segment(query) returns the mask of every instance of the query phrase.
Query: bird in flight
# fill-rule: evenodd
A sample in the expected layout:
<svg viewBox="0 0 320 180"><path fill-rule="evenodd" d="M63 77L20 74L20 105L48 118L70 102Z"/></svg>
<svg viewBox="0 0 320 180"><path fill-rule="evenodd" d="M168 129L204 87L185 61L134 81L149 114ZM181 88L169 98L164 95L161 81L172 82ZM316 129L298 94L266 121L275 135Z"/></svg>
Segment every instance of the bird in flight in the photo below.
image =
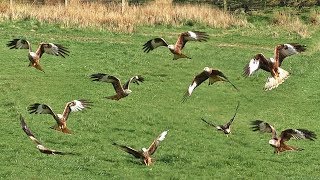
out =
<svg viewBox="0 0 320 180"><path fill-rule="evenodd" d="M30 114L34 113L35 114L48 114L52 115L56 122L57 123L53 126L51 128L62 132L67 134L71 134L72 133L67 127L67 122L70 112L75 112L80 111L86 108L90 108L92 102L82 99L80 100L74 100L66 103L64 110L62 114L57 114L53 111L51 107L45 104L36 103L32 104L28 107L28 110Z"/></svg>
<svg viewBox="0 0 320 180"><path fill-rule="evenodd" d="M316 135L314 132L304 129L287 129L281 132L280 136L277 136L277 134L275 128L268 123L260 120L256 120L251 122L252 127L251 127L253 131L258 131L263 132L272 133L272 138L273 139L269 140L269 144L273 147L274 147L274 153L278 154L285 151L291 150L295 151L296 150L303 150L286 144L287 140L288 142L291 138L298 139L308 139L314 141L315 138L316 140Z"/></svg>
<svg viewBox="0 0 320 180"><path fill-rule="evenodd" d="M231 131L231 125L233 122L236 116L240 103L241 102L238 102L235 112L234 116L225 124L223 125L216 125L207 121L203 118L201 118L202 120L203 121L209 125L217 129L217 130L221 131L228 136L229 133L230 135Z"/></svg>
<svg viewBox="0 0 320 180"><path fill-rule="evenodd" d="M261 53L255 55L244 68L243 75L246 77L250 76L255 72L260 69L271 73L271 77L268 77L264 87L264 90L271 90L277 87L285 81L289 76L289 72L281 68L280 67L284 59L289 56L303 52L306 50L306 46L296 43L290 43L286 44L280 44L275 47L274 52L274 57L268 59Z"/></svg>
<svg viewBox="0 0 320 180"><path fill-rule="evenodd" d="M192 82L189 86L188 89L185 94L182 101L185 102L188 97L191 96L192 93L195 89L197 87L202 83L208 79L209 79L209 85L211 85L219 81L224 81L229 82L238 92L239 90L224 74L219 70L207 67L205 67L203 71L199 74L195 76Z"/></svg>
<svg viewBox="0 0 320 180"><path fill-rule="evenodd" d="M25 39L13 39L7 43L7 46L11 48L9 49L29 49L28 57L30 62L29 65L43 72L45 72L44 71L40 64L40 60L43 54L45 53L58 56L62 56L64 59L66 55L69 56L69 52L66 47L63 46L59 44L50 43L46 43L44 42L40 43L38 48L35 53L32 51L30 42Z"/></svg>
<svg viewBox="0 0 320 180"><path fill-rule="evenodd" d="M185 58L192 59L181 52L187 42L190 41L199 41L199 42L203 41L207 41L208 37L208 34L204 32L196 31L188 31L180 34L177 40L175 45L169 45L166 41L166 40L162 38L158 38L152 39L147 42L143 45L143 51L147 53L158 47L163 46L167 47L173 55L174 55L173 60L176 60L180 58Z"/></svg>
<svg viewBox="0 0 320 180"><path fill-rule="evenodd" d="M46 148L47 147L43 146L41 142L35 138L34 134L31 131L27 125L23 117L22 116L21 114L20 116L20 120L22 129L28 136L37 146L36 146L38 150L42 153L50 155L56 155L54 154L63 155L68 153L65 153L58 151Z"/></svg>
<svg viewBox="0 0 320 180"><path fill-rule="evenodd" d="M148 149L144 148L141 149L143 150L136 150L128 146L122 145L116 144L118 143L114 143L112 144L118 147L122 150L132 155L136 158L143 160L143 161L146 166L150 166L153 162L153 160L151 156L154 154L158 147L160 143L160 142L164 140L168 132L168 129L167 131L163 131L152 143L149 147Z"/></svg>
<svg viewBox="0 0 320 180"><path fill-rule="evenodd" d="M119 100L127 96L132 92L129 88L130 83L135 83L139 85L139 83L144 81L144 78L140 76L134 76L129 79L125 84L121 85L120 79L114 76L102 73L96 73L98 74L93 74L90 76L93 82L94 81L99 81L103 82L112 83L113 86L116 93L115 95L106 97L106 98L114 100Z"/></svg>

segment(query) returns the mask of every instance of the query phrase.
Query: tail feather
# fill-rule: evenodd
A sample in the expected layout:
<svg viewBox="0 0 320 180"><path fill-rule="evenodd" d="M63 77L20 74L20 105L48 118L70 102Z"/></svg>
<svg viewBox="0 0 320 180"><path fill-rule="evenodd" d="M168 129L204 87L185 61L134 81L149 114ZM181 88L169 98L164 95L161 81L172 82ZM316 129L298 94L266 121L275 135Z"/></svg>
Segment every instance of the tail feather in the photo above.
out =
<svg viewBox="0 0 320 180"><path fill-rule="evenodd" d="M288 72L285 70L279 67L278 70L279 76L275 78L276 77L268 77L267 81L265 85L264 90L271 90L277 87L285 81L289 76L289 72Z"/></svg>

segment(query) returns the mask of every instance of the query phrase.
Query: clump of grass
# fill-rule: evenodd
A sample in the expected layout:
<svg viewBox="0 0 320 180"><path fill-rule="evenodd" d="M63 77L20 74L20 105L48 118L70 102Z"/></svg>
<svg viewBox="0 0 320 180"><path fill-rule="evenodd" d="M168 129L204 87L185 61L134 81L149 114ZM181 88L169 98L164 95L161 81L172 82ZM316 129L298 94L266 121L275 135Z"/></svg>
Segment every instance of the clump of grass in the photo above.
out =
<svg viewBox="0 0 320 180"><path fill-rule="evenodd" d="M293 32L298 34L299 35L303 38L305 38L309 36L308 28L306 24L303 23L301 19L297 16L290 14L292 13L280 12L276 12L273 14L272 21L273 25L280 26L282 27L289 32Z"/></svg>
<svg viewBox="0 0 320 180"><path fill-rule="evenodd" d="M192 5L188 4L182 5L178 4L176 5L172 4L172 0L158 1L160 0L140 5L127 5L122 13L122 8L121 3L110 3L106 4L94 3L82 3L79 1L72 1L66 8L63 4L57 5L45 5L41 6L29 4L16 4L11 8L1 8L3 6L7 7L8 5L0 3L0 10L4 11L0 15L0 19L7 19L9 13L12 20L18 20L25 19L25 17L30 17L42 22L57 23L66 26L97 27L114 31L129 32L133 32L137 26L144 25L168 25L177 26L186 25L186 19L189 24L199 23L208 25L209 27L222 28L226 28L232 26L246 26L247 22L244 17L238 18L211 6L207 5Z"/></svg>
<svg viewBox="0 0 320 180"><path fill-rule="evenodd" d="M319 25L320 23L320 13L318 11L314 10L310 12L310 15L309 20L311 24L315 25Z"/></svg>

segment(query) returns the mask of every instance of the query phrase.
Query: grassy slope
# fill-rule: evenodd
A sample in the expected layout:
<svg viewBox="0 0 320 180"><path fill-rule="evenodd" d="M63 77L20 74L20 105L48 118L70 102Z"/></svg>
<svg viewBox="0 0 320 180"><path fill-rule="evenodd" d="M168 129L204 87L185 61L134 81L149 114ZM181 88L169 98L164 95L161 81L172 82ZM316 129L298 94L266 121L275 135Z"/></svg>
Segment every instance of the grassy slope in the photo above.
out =
<svg viewBox="0 0 320 180"><path fill-rule="evenodd" d="M0 134L2 138L0 144L1 154L0 177L11 178L39 178L94 179L110 177L119 178L179 178L196 177L207 178L211 177L228 179L254 177L259 179L266 178L301 178L316 179L320 168L318 164L320 142L293 141L289 143L306 149L304 151L284 153L278 156L273 154L273 150L268 145L269 135L251 132L249 128L249 120L262 119L274 124L279 131L285 128L308 128L319 134L320 128L318 121L319 71L319 32L312 33L312 38L302 39L277 29L258 28L219 30L200 27L190 27L174 28L168 27L140 28L137 33L130 35L98 31L71 29L62 29L57 26L42 25L32 21L1 24L0 45L1 71L0 119L2 123ZM262 52L268 56L272 55L274 45L282 42L300 42L308 45L309 51L301 55L290 57L282 66L291 73L291 77L276 89L267 93L262 90L267 74L262 72L251 78L246 79L241 76L242 68L255 53ZM4 45L8 40L18 36L25 36L34 44L43 41L57 42L69 47L71 54L67 59L45 55L42 61L46 74L27 66L26 50L10 50ZM75 134L69 136L49 129L54 122L51 117L44 115L29 115L26 110L27 105L37 102L46 103L60 112L68 100L86 98L94 102L94 107L84 112L75 113L70 116L69 126ZM164 36L170 42L175 42L178 33L190 29L204 30L210 34L210 40L206 43L189 43L184 52L194 59L190 60L171 61L172 57L164 47L145 55L141 49L144 42L159 35ZM139 73L147 79L141 86L132 85L133 94L118 102L102 98L115 92L110 84L91 82L88 76L97 71L116 75L123 79ZM199 87L185 105L180 103L182 96L195 74L199 73L206 66L220 68L242 92L238 94L228 83L219 83L209 87L205 85ZM166 129L170 129L167 138L155 154L156 162L152 167L145 167L133 158L110 145L114 141L138 148L146 146L161 132ZM24 116L32 131L48 147L64 151L74 151L78 155L70 156L49 156L39 153L20 128L18 117L20 113ZM211 129L200 121L200 117L219 123L225 123L233 114L237 101L241 101L239 112L233 127L233 133L228 137ZM281 36L273 39L271 31L277 31ZM252 100L245 99L241 94L244 94Z"/></svg>

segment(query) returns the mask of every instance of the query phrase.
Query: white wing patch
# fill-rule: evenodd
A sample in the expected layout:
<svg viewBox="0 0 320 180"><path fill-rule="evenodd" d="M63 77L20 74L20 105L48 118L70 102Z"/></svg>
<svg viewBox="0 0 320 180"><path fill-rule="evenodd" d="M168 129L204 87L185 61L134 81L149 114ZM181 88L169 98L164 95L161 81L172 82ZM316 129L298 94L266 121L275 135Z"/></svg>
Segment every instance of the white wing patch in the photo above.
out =
<svg viewBox="0 0 320 180"><path fill-rule="evenodd" d="M74 102L74 105L72 106L70 106L71 111L74 112L80 111L85 108L82 103L81 101L76 100L72 101Z"/></svg>
<svg viewBox="0 0 320 180"><path fill-rule="evenodd" d="M191 96L191 95L193 91L197 85L196 81L195 83L194 81L193 84L189 86L188 91L189 96Z"/></svg>
<svg viewBox="0 0 320 180"><path fill-rule="evenodd" d="M159 137L158 140L159 141L163 141L164 140L166 135L167 135L168 131L169 130L162 132Z"/></svg>
<svg viewBox="0 0 320 180"><path fill-rule="evenodd" d="M189 40L197 40L198 38L197 34L191 31L188 31L188 35L189 33L190 38L187 39Z"/></svg>
<svg viewBox="0 0 320 180"><path fill-rule="evenodd" d="M260 64L259 60L253 59L251 59L249 63L249 67L248 65L249 69L249 76L253 74L254 72L258 70L259 66L259 62Z"/></svg>

